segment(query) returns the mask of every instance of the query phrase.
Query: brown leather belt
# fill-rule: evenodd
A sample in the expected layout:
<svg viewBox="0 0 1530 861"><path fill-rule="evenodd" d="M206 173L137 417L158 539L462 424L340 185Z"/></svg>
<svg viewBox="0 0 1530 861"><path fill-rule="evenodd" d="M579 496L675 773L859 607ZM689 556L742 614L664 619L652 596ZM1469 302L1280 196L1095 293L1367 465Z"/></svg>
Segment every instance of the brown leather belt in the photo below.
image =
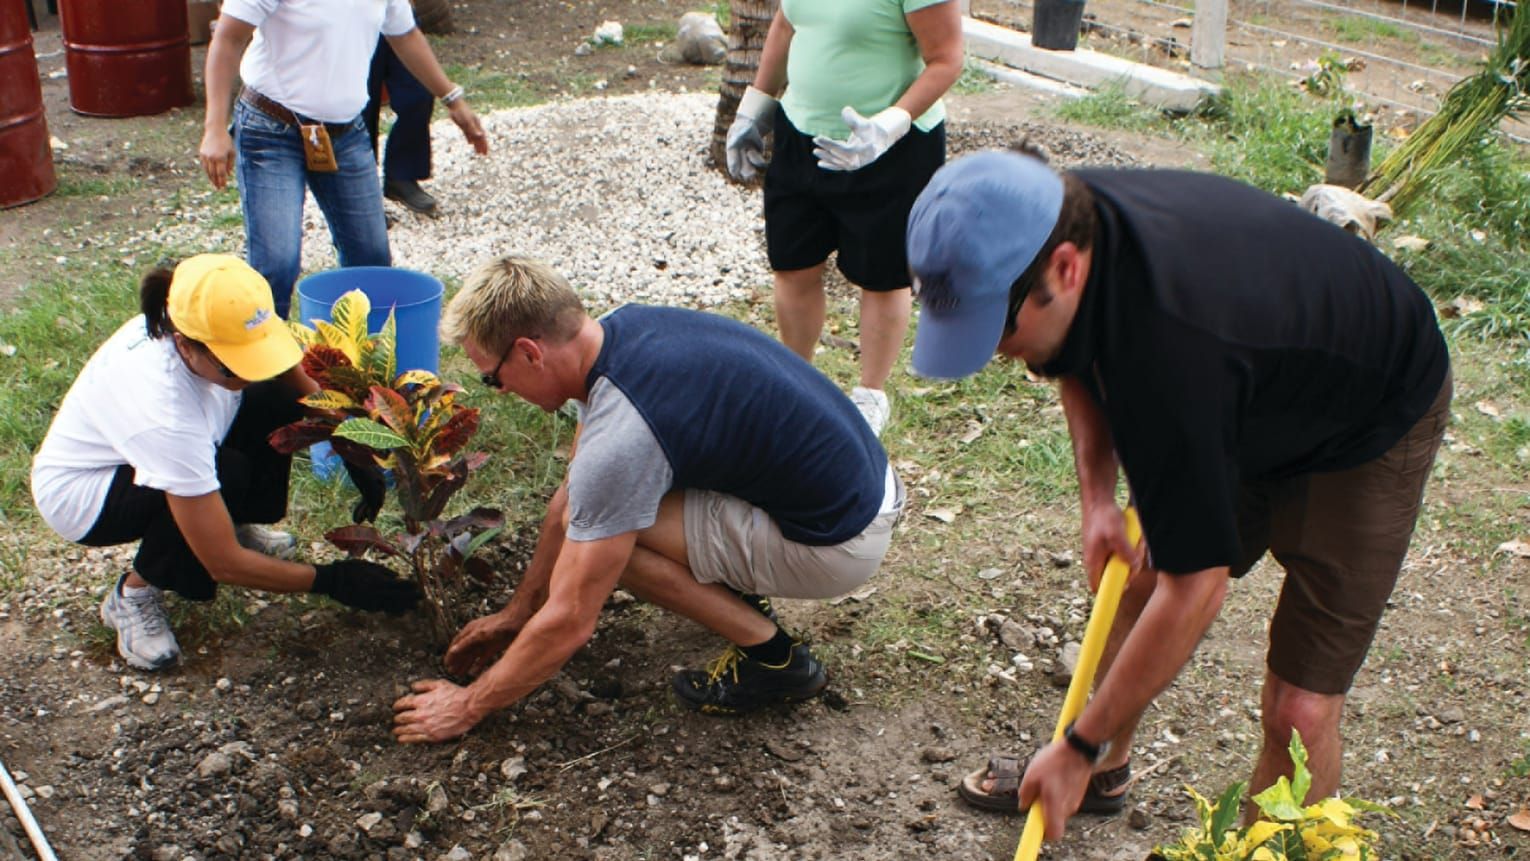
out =
<svg viewBox="0 0 1530 861"><path fill-rule="evenodd" d="M316 124L316 122L301 117L279 103L248 87L241 88L239 99L244 103L274 119L294 127ZM332 139L341 136L352 128L353 123L323 123Z"/></svg>

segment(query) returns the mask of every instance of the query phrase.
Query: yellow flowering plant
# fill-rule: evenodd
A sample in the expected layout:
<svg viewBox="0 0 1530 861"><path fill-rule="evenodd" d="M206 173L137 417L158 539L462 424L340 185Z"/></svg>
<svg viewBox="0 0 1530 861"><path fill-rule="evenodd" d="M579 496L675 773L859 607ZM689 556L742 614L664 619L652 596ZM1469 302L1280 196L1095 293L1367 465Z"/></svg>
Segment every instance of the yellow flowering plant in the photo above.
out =
<svg viewBox="0 0 1530 861"><path fill-rule="evenodd" d="M1180 843L1155 848L1152 858L1164 861L1339 861L1344 858L1371 861L1379 858L1374 847L1378 834L1355 823L1357 816L1366 812L1391 813L1384 807L1364 800L1329 797L1308 805L1302 804L1312 784L1305 751L1299 732L1294 731L1289 749L1294 768L1290 779L1284 777L1252 798L1260 813L1256 821L1236 828L1247 783L1241 782L1230 787L1213 803L1190 787L1186 790L1196 804L1200 824L1187 830Z"/></svg>

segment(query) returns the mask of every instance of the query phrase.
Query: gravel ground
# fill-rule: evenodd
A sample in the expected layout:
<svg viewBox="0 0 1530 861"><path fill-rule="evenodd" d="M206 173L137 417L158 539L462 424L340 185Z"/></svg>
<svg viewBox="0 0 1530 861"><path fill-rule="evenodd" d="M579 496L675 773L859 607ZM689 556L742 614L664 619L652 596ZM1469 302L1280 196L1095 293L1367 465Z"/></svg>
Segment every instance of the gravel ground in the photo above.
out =
<svg viewBox="0 0 1530 861"><path fill-rule="evenodd" d="M490 256L515 252L548 260L566 274L596 309L631 301L709 307L745 299L771 279L764 252L760 190L732 183L710 164L707 153L717 97L699 93L638 95L568 101L491 113L482 118L494 148L488 158L473 155L449 120L435 123L434 177L426 186L442 204L436 218L417 216L391 201L385 203L395 224L389 233L395 264L458 280ZM1138 159L1087 133L1024 122L1009 127L988 123L957 125L950 132L951 154L1006 145L1026 136L1043 145L1059 164L1133 165ZM194 206L171 223L151 230L144 238L196 247L221 246L242 254L241 227L218 227L209 211ZM310 196L305 212L304 270L319 271L338 265L323 216Z"/></svg>

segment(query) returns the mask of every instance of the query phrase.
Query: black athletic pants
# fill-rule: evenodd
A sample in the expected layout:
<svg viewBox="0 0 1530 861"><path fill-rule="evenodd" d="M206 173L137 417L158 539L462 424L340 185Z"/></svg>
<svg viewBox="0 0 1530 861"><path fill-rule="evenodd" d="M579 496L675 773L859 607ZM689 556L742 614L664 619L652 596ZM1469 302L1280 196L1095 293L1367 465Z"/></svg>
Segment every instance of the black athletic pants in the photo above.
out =
<svg viewBox="0 0 1530 861"><path fill-rule="evenodd" d="M223 501L234 523L275 523L286 515L291 456L278 453L266 442L269 432L302 417L295 390L275 381L253 384L244 391L242 402L227 436L216 455L216 469ZM159 588L173 591L190 600L211 600L218 586L191 550L171 514L164 492L134 484L135 470L130 464L118 467L99 517L80 543L90 546L109 546L140 540L133 568L144 580Z"/></svg>

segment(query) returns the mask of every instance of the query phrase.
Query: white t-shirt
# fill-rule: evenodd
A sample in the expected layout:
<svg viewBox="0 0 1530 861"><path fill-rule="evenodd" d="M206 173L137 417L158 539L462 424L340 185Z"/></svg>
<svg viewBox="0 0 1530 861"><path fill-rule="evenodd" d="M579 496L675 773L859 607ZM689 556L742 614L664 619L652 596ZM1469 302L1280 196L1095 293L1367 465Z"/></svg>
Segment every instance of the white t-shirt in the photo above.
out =
<svg viewBox="0 0 1530 861"><path fill-rule="evenodd" d="M97 520L116 469L126 463L135 469L135 484L186 497L205 495L221 488L216 473L216 448L226 437L243 396L193 374L176 351L172 337L149 339L143 315L129 320L95 352L65 396L31 467L32 496L44 520L64 538L76 541L84 537Z"/></svg>
<svg viewBox="0 0 1530 861"><path fill-rule="evenodd" d="M416 27L409 0L224 0L220 12L258 28L240 64L240 76L246 85L302 116L332 124L354 120L368 102L367 81L379 35L400 36Z"/></svg>

